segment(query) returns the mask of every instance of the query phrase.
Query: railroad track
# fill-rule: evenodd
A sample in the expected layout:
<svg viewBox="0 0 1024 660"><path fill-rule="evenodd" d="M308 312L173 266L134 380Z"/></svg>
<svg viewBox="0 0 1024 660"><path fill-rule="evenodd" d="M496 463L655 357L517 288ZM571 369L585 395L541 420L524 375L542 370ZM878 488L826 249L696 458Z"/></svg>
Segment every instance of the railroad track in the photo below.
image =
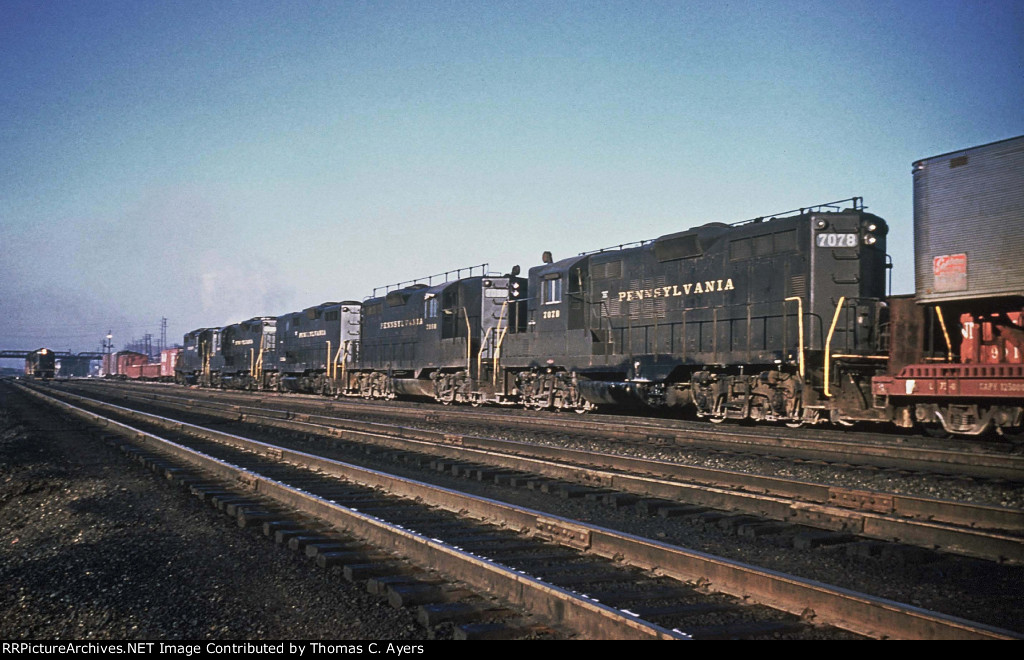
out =
<svg viewBox="0 0 1024 660"><path fill-rule="evenodd" d="M558 493L565 497L597 497L617 506L635 505L658 516L718 517L721 525L734 525L742 535L779 534L800 526L825 530L795 532L794 544L806 546L847 541L850 535L882 541L895 542L1013 564L1024 564L1024 510L868 491L612 454L528 444L515 441L433 431L268 408L264 406L243 406L164 393L156 402L151 394L135 395L121 393L126 399L277 429L336 441L383 447L418 454L423 460L450 459L437 467L448 471Z"/></svg>
<svg viewBox="0 0 1024 660"><path fill-rule="evenodd" d="M689 448L731 453L760 455L830 463L998 480L1024 483L1024 455L1011 452L1012 446L963 440L937 442L931 439L879 434L856 434L852 440L849 434L824 428L806 429L782 429L765 426L754 428L730 425L716 426L679 420L611 415L582 416L548 413L531 414L524 411L496 410L461 406L452 407L406 402L402 405L349 399L332 400L304 395L196 390L189 390L191 396L234 400L243 405L253 401L288 401L288 406L345 414L404 420L412 424L435 423L452 423L466 426L579 436L635 446ZM133 383L86 382L122 391L166 392L166 386Z"/></svg>
<svg viewBox="0 0 1024 660"><path fill-rule="evenodd" d="M807 625L807 619L875 637L1012 638L1012 633L789 576L677 548L673 546L364 469L309 454L102 403L88 404L104 413L86 411L77 404L53 404L132 437L137 441L213 472L257 497L272 497L283 505L394 550L430 566L445 566L462 580L517 603L536 611L562 614L556 624L569 626L587 636L644 636L663 637L767 634L785 631L787 635L816 634L818 629ZM540 540L545 544L525 553L550 556L518 570L514 560L466 552L466 543L442 543L432 531L421 534L409 531L422 522L429 531L454 526L467 539L499 535L496 527L517 532L507 539L513 543ZM705 628L672 625L682 616L736 608L736 603L697 603L698 592L709 590L773 607L773 611L751 617L750 610L740 607L740 620ZM373 489L364 496L377 499L376 512L396 511L402 522L385 533L384 515L371 515L329 500L340 489L358 499L357 487ZM115 415L133 418L135 426L158 424L179 435L178 443L109 419ZM572 591L558 581L567 577L585 585L590 597ZM436 508L459 520L429 520L428 512ZM484 524L488 529L466 533L467 514L474 524ZM180 437L186 430L194 449L186 448ZM597 582L604 586L598 604L593 593ZM495 586L500 573L511 587ZM414 501L427 508L413 513ZM643 602L648 615L634 610ZM379 499L400 497L401 503ZM540 579L523 575L540 573Z"/></svg>

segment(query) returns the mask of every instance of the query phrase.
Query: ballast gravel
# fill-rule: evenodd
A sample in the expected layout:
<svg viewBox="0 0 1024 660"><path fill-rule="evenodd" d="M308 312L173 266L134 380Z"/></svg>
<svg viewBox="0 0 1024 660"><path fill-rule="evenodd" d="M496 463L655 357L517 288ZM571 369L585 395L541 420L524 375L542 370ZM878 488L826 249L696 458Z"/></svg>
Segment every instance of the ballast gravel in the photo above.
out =
<svg viewBox="0 0 1024 660"><path fill-rule="evenodd" d="M182 639L268 639L401 640L426 638L427 631L416 623L410 611L396 609L338 576L314 569L305 557L283 550L254 532L237 528L234 521L171 488L165 481L130 464L101 442L75 432L41 432L30 429L9 413L0 397L0 585L0 640Z"/></svg>

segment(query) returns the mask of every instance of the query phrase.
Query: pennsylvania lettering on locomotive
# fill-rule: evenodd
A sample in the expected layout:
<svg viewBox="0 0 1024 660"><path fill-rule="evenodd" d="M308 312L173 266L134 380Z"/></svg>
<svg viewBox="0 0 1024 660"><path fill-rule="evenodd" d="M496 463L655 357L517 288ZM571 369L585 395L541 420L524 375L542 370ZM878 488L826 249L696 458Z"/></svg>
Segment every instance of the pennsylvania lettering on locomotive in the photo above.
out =
<svg viewBox="0 0 1024 660"><path fill-rule="evenodd" d="M313 337L326 336L326 330L322 329L320 330L310 331L298 333L298 338L308 338Z"/></svg>
<svg viewBox="0 0 1024 660"><path fill-rule="evenodd" d="M682 296L734 290L735 287L731 278L692 283L622 291L618 293L618 301L628 301Z"/></svg>
<svg viewBox="0 0 1024 660"><path fill-rule="evenodd" d="M408 319L396 321L382 322L380 326L381 330L386 329L423 325L425 320L422 318L415 318L413 319Z"/></svg>

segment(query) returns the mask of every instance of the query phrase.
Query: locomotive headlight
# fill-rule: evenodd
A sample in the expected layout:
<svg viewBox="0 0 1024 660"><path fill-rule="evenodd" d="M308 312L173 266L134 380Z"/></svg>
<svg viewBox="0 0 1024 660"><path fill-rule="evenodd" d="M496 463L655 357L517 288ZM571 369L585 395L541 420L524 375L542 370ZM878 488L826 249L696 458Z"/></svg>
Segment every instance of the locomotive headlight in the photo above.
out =
<svg viewBox="0 0 1024 660"><path fill-rule="evenodd" d="M873 223L866 225L866 230L869 232L875 232L877 229L877 225Z"/></svg>
<svg viewBox="0 0 1024 660"><path fill-rule="evenodd" d="M828 226L828 222L824 219L818 219L816 222L816 228L819 230L823 230L827 228Z"/></svg>
<svg viewBox="0 0 1024 660"><path fill-rule="evenodd" d="M866 234L864 237L864 243L867 245L873 245L877 242L877 238L871 234Z"/></svg>

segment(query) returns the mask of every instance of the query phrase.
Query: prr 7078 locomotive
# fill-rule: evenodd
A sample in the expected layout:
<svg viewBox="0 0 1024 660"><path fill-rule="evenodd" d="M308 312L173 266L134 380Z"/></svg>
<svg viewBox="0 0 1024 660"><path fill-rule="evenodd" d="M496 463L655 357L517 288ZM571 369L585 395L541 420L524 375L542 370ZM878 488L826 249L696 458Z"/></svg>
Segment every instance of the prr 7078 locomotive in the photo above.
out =
<svg viewBox="0 0 1024 660"><path fill-rule="evenodd" d="M360 303L327 303L304 311L186 335L178 372L180 381L369 397L419 396L446 403L503 404L582 412L601 406L680 409L715 422L747 419L791 424L870 421L922 426L958 434L980 434L990 429L1020 431L1024 408L1024 267L1017 246L1024 229L1024 136L914 163L917 297L886 297L888 225L855 198L728 225L715 222L651 240L554 261L549 254L522 279L518 265L506 274L454 271L439 281L406 283Z"/></svg>
<svg viewBox="0 0 1024 660"><path fill-rule="evenodd" d="M830 417L821 397L833 374L852 364L872 363L884 316L886 223L865 211L859 198L840 211L834 204L731 225L709 224L633 246L590 253L533 268L529 278L530 297L527 332L514 334L507 343L505 363L526 406L585 410L596 404L641 404L653 407L692 407L698 415L716 421L748 418L794 422ZM861 398L860 383L838 378L835 395L853 399Z"/></svg>

